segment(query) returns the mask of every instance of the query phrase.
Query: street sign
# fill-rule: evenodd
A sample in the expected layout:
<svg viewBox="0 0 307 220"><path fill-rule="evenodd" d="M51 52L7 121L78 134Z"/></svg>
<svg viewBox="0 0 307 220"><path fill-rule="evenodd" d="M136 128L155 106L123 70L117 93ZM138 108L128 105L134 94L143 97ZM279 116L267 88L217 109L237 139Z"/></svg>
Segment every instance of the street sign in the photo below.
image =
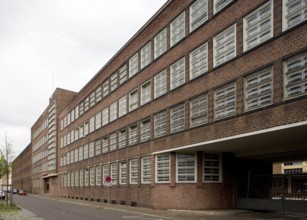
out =
<svg viewBox="0 0 307 220"><path fill-rule="evenodd" d="M105 186L110 187L112 184L111 180L112 182L112 180L110 176L106 176L105 181Z"/></svg>

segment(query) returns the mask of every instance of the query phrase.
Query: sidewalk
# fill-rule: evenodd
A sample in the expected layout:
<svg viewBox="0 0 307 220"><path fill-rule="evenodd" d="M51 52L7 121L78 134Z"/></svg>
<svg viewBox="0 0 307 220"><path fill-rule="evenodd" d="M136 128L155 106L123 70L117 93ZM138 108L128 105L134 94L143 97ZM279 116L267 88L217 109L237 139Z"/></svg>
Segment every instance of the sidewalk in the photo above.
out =
<svg viewBox="0 0 307 220"><path fill-rule="evenodd" d="M191 210L155 210L148 208L135 207L120 205L108 204L99 202L95 202L82 200L61 198L51 196L41 195L34 195L32 194L28 196L34 196L57 200L60 201L72 203L89 206L96 207L94 208L111 209L126 212L137 214L141 214L165 220L225 220L264 220L268 219L275 220L307 220L307 213L286 213L264 212L259 212L244 210L235 209L227 210L201 210L197 211ZM44 220L41 218L39 218L32 213L22 209L23 215L30 217L26 219Z"/></svg>

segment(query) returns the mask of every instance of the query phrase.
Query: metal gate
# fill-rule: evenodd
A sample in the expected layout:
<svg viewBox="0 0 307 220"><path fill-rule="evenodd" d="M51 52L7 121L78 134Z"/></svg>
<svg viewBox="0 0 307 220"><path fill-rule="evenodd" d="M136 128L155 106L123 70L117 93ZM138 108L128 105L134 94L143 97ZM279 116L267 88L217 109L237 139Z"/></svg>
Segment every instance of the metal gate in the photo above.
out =
<svg viewBox="0 0 307 220"><path fill-rule="evenodd" d="M237 178L237 190L236 207L242 209L259 210L272 211L295 212L303 212L307 213L307 174L288 174L286 175L251 175L241 176Z"/></svg>

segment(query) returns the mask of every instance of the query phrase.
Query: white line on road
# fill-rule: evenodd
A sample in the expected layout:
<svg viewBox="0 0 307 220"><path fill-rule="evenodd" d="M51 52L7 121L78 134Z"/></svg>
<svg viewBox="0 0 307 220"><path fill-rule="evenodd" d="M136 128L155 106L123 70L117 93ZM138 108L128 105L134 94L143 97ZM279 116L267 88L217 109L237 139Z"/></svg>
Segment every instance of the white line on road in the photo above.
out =
<svg viewBox="0 0 307 220"><path fill-rule="evenodd" d="M123 219L133 219L148 220L164 220L160 218L155 218L142 216L122 216Z"/></svg>

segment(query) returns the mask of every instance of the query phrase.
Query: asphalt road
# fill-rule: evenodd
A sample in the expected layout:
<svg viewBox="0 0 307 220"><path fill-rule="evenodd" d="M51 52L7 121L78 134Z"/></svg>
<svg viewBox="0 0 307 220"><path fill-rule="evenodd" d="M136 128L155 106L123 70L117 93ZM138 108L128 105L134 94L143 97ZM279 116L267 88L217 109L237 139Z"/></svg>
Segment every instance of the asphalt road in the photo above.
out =
<svg viewBox="0 0 307 220"><path fill-rule="evenodd" d="M146 215L145 214L129 212L117 210L113 210L101 207L97 207L85 203L83 204L67 202L59 200L52 199L33 196L32 195L24 196L14 195L14 202L25 209L31 212L37 216L46 220L63 220L61 219L70 220L125 220L163 220L166 219L158 216Z"/></svg>

